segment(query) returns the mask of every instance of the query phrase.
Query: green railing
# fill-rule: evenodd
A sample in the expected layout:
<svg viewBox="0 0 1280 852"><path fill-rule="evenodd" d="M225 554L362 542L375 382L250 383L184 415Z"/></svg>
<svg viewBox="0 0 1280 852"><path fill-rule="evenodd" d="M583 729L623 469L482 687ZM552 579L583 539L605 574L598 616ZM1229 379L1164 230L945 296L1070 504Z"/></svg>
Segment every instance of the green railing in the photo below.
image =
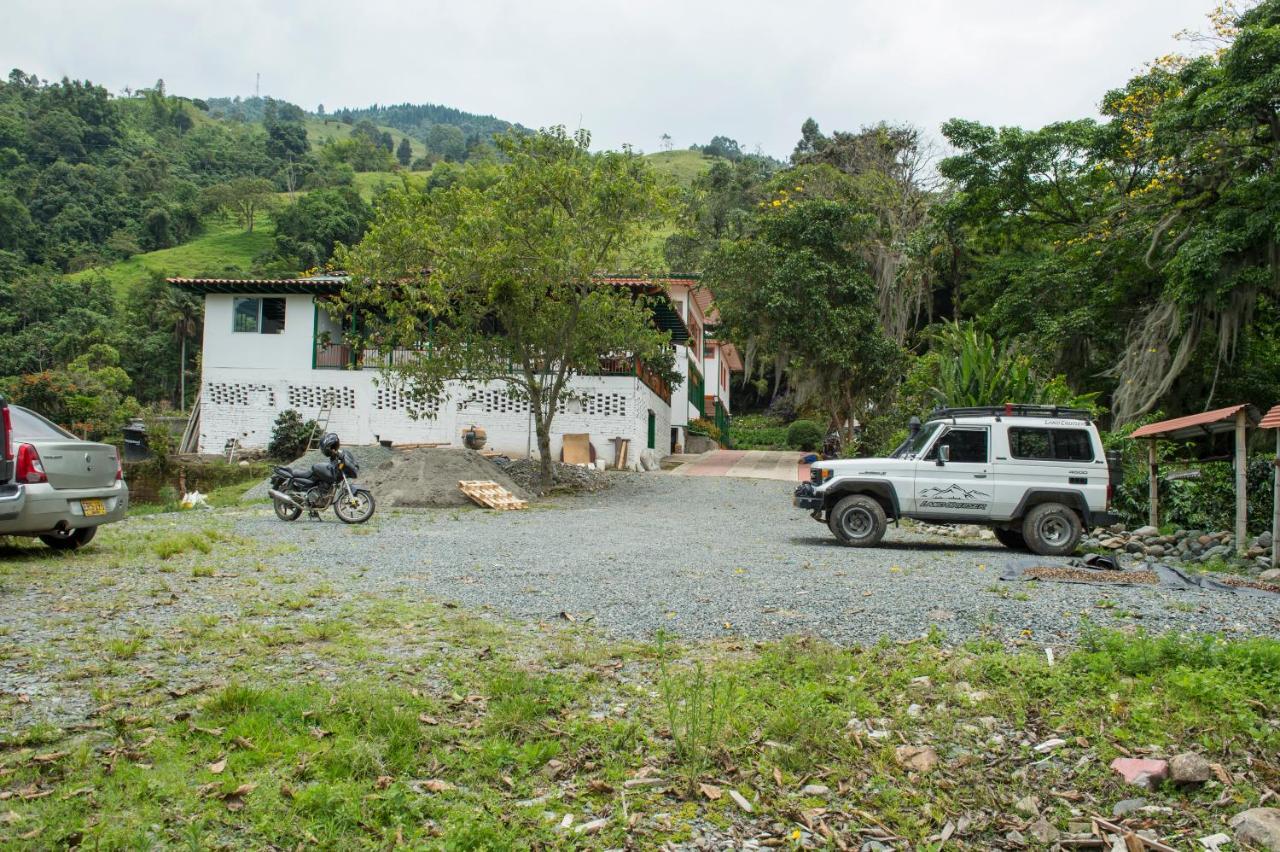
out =
<svg viewBox="0 0 1280 852"><path fill-rule="evenodd" d="M718 397L715 401L714 419L714 423L721 436L721 445L725 448L732 448L732 442L730 432L731 418Z"/></svg>
<svg viewBox="0 0 1280 852"><path fill-rule="evenodd" d="M691 357L688 362L688 394L689 402L695 407L699 417L705 416L704 404L705 386L703 376Z"/></svg>

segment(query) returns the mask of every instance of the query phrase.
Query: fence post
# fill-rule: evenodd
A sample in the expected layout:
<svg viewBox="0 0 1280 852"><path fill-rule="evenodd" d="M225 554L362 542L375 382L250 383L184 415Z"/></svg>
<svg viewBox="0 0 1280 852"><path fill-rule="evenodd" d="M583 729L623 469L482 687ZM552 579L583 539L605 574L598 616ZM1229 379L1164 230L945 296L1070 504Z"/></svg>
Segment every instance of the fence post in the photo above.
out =
<svg viewBox="0 0 1280 852"><path fill-rule="evenodd" d="M1148 445L1149 487L1149 503L1148 522L1150 526L1158 527L1158 471L1156 438L1150 438Z"/></svg>

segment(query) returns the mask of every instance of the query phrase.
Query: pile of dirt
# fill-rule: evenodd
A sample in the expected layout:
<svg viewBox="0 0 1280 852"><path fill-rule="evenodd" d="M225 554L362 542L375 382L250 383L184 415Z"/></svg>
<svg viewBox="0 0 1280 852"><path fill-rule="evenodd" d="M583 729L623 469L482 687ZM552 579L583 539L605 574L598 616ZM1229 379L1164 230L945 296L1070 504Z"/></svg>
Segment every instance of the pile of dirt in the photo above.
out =
<svg viewBox="0 0 1280 852"><path fill-rule="evenodd" d="M379 506L416 508L461 506L472 503L457 487L460 480L488 480L502 486L518 498L528 499L531 495L487 458L472 450L449 448L422 448L409 450L393 450L387 459L376 466L362 468L359 481L373 492Z"/></svg>
<svg viewBox="0 0 1280 852"><path fill-rule="evenodd" d="M508 462L502 467L507 476L529 491L535 493L587 493L596 492L608 487L610 480L606 473L593 468L558 462L552 462L553 486L545 492L540 488L541 469L539 461L534 459L521 459Z"/></svg>

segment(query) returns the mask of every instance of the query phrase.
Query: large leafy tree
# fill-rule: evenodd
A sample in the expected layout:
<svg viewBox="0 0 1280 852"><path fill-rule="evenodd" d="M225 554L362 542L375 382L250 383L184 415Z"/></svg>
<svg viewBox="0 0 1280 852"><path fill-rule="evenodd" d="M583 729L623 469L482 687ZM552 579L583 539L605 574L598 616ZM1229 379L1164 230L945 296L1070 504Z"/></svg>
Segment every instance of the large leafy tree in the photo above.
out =
<svg viewBox="0 0 1280 852"><path fill-rule="evenodd" d="M846 443L852 436L849 429L866 417L873 403L890 390L902 368L903 350L885 334L879 317L873 269L864 249L875 228L874 218L852 203L820 198L795 199L787 197L773 199L761 209L755 230L748 236L720 243L708 259L705 279L715 294L724 330L731 339L747 342L749 352L762 351L774 354L788 368L801 402L810 400L826 410L832 425L845 430Z"/></svg>
<svg viewBox="0 0 1280 852"><path fill-rule="evenodd" d="M422 400L439 394L447 379L460 378L475 383L500 379L514 396L527 400L532 410L544 484L551 483L551 430L557 410L570 394L569 380L576 374L595 372L603 356L624 355L659 365L670 375L672 351L667 334L654 329L651 307L632 290L604 283L599 276L638 252L667 214L668 199L642 158L628 151L591 154L589 134L556 128L529 135L509 135L498 140L506 162L473 171L464 180L426 194L406 187L388 194L367 236L351 251L338 251L339 262L353 274L338 308L359 313L367 340L387 352L401 348L428 349L429 357L396 360L386 376Z"/></svg>
<svg viewBox="0 0 1280 852"><path fill-rule="evenodd" d="M1123 423L1160 405L1174 411L1207 407L1224 387L1247 398L1271 397L1276 388L1274 352L1266 333L1280 314L1280 177L1280 0L1268 0L1239 15L1223 7L1215 15L1210 51L1164 57L1102 100L1109 122L1068 121L1032 131L952 121L943 132L959 152L941 164L940 171L955 182L958 192L937 214L959 243L950 279L962 311L994 332L1024 336L1078 384L1110 389L1112 412Z"/></svg>

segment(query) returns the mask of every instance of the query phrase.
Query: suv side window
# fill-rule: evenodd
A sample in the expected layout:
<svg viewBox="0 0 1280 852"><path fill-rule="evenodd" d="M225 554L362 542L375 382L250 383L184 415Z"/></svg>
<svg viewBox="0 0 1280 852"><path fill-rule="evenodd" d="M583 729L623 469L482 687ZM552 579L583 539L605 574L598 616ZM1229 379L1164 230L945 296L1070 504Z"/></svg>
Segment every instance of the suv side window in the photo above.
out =
<svg viewBox="0 0 1280 852"><path fill-rule="evenodd" d="M1029 460L1069 461L1089 462L1095 459L1090 433L1082 429L1060 429L1021 427L1011 427L1008 432L1011 456L1016 459Z"/></svg>
<svg viewBox="0 0 1280 852"><path fill-rule="evenodd" d="M950 462L986 463L989 459L988 446L988 430L975 428L952 428L936 441L925 459L937 461L939 447L946 445L950 447Z"/></svg>

